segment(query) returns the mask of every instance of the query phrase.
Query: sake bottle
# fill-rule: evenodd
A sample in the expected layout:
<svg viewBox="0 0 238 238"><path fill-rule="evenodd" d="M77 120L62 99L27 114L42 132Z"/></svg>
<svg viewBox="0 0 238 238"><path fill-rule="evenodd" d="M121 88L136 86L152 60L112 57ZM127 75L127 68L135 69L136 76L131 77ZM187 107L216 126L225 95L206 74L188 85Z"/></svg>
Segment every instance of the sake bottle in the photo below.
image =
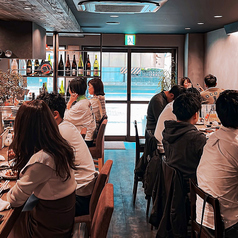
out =
<svg viewBox="0 0 238 238"><path fill-rule="evenodd" d="M72 69L72 76L77 76L77 66L76 62L75 55L73 56Z"/></svg>
<svg viewBox="0 0 238 238"><path fill-rule="evenodd" d="M63 85L63 81L62 79L60 88L59 92L63 97L65 94L65 90Z"/></svg>
<svg viewBox="0 0 238 238"><path fill-rule="evenodd" d="M82 57L82 54L80 54L80 57L78 65L78 76L83 76L84 74L84 69Z"/></svg>
<svg viewBox="0 0 238 238"><path fill-rule="evenodd" d="M71 69L70 64L69 55L67 55L67 60L65 66L65 76L70 76L70 67Z"/></svg>
<svg viewBox="0 0 238 238"><path fill-rule="evenodd" d="M64 76L64 62L63 64L62 53L60 56L60 60L58 66L58 76Z"/></svg>
<svg viewBox="0 0 238 238"><path fill-rule="evenodd" d="M99 76L99 71L98 73L99 66L97 58L97 55L95 55L95 58L93 66L93 76Z"/></svg>

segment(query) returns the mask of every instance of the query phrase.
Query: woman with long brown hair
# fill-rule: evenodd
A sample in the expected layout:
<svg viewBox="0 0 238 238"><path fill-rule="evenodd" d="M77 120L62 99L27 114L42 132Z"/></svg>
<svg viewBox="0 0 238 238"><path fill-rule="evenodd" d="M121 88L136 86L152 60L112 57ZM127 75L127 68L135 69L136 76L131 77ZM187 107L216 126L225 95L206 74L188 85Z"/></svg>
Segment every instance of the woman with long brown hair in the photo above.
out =
<svg viewBox="0 0 238 238"><path fill-rule="evenodd" d="M14 128L14 139L11 145L11 148L15 154L15 163L13 169L18 171L19 179L14 187L7 193L7 199L10 203L12 207L22 206L33 193L39 200L37 204L32 211L26 212L22 212L9 237L52 237L71 237L71 234L74 221L75 207L75 192L76 184L73 171L74 167L74 154L73 150L67 142L60 134L52 113L47 105L41 100L34 100L29 102L25 102L19 109L16 116Z"/></svg>

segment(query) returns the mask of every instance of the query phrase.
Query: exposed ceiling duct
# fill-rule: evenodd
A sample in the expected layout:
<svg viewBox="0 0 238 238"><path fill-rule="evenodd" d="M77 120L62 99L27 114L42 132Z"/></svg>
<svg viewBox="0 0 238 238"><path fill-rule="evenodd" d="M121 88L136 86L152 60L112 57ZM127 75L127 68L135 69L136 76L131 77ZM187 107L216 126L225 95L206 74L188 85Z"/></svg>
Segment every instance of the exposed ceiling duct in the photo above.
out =
<svg viewBox="0 0 238 238"><path fill-rule="evenodd" d="M78 3L77 8L78 11L85 11L95 13L105 13L125 14L146 13L151 13L155 12L160 8L162 3L166 2L168 0L160 0L155 2L149 1L112 1L105 0L99 1L89 0L85 0L87 1L82 1Z"/></svg>

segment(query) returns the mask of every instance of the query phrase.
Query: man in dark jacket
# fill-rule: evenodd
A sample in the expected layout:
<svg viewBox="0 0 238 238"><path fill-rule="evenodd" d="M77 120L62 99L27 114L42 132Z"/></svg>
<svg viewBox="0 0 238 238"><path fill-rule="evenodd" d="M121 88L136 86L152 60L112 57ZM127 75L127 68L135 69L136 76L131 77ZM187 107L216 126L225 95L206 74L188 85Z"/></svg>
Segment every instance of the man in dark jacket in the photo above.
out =
<svg viewBox="0 0 238 238"><path fill-rule="evenodd" d="M196 178L196 170L200 160L203 150L203 148L206 142L206 138L203 133L198 131L195 125L198 119L198 113L201 108L201 99L195 94L188 92L181 95L174 101L173 108L173 113L177 116L177 121L165 121L165 128L163 132L163 139L162 141L164 146L166 161L170 166L180 171L183 175L184 181L187 185L187 192L189 192L189 178Z"/></svg>

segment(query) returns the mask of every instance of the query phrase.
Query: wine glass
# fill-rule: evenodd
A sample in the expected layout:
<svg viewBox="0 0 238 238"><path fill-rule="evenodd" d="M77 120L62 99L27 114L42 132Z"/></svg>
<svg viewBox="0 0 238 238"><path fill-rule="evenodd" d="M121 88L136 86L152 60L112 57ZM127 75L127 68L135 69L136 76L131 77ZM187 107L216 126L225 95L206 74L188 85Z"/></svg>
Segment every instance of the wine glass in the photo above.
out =
<svg viewBox="0 0 238 238"><path fill-rule="evenodd" d="M12 55L12 51L8 50L5 51L5 56L7 57L11 57Z"/></svg>

